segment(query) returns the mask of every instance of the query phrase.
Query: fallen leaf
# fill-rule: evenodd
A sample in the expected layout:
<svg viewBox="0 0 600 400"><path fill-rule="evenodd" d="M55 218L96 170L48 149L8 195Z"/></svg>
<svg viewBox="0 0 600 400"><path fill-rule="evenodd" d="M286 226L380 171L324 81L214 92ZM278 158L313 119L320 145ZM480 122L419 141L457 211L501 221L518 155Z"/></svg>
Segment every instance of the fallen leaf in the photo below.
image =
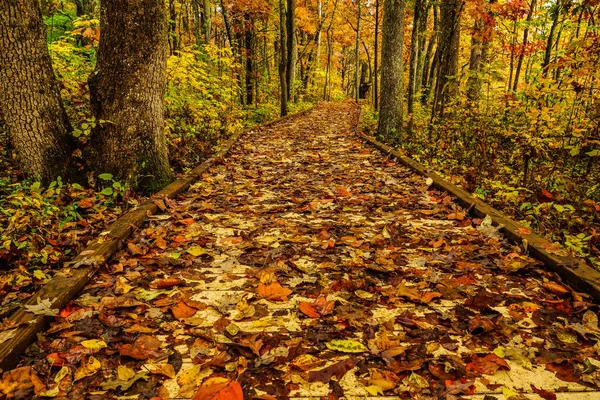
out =
<svg viewBox="0 0 600 400"><path fill-rule="evenodd" d="M283 287L276 281L266 285L261 282L258 286L258 293L259 297L262 297L272 301L287 301L288 297L293 291L288 288Z"/></svg>
<svg viewBox="0 0 600 400"><path fill-rule="evenodd" d="M0 381L0 392L6 396L10 397L25 398L32 398L31 393L39 394L45 390L45 386L29 365L4 372Z"/></svg>
<svg viewBox="0 0 600 400"><path fill-rule="evenodd" d="M308 382L317 382L317 381L325 383L329 382L334 375L338 380L342 379L345 374L355 366L355 360L351 358L348 358L320 370L316 371L310 371L308 374Z"/></svg>
<svg viewBox="0 0 600 400"><path fill-rule="evenodd" d="M488 375L493 375L500 369L510 370L510 368L506 361L499 357L495 354L491 353L483 357L474 356L473 361L465 366L468 371L473 371Z"/></svg>
<svg viewBox="0 0 600 400"><path fill-rule="evenodd" d="M533 391L545 400L556 400L557 398L556 394L550 392L543 389L538 389L535 385L531 384L530 385Z"/></svg>
<svg viewBox="0 0 600 400"><path fill-rule="evenodd" d="M101 364L99 360L92 356L90 356L84 366L80 368L75 371L73 380L76 381L95 374L101 369Z"/></svg>
<svg viewBox="0 0 600 400"><path fill-rule="evenodd" d="M124 344L119 346L118 350L121 356L128 356L140 360L144 360L157 357L161 354L159 350L162 342L154 336L142 335L135 340L134 344Z"/></svg>
<svg viewBox="0 0 600 400"><path fill-rule="evenodd" d="M182 319L191 317L196 314L197 310L196 308L190 307L182 301L180 301L175 305L170 308L172 312L174 317L178 319Z"/></svg>
<svg viewBox="0 0 600 400"><path fill-rule="evenodd" d="M93 339L91 340L85 340L80 343L83 347L94 350L99 350L104 348L108 346L107 345L105 341L100 339Z"/></svg>
<svg viewBox="0 0 600 400"><path fill-rule="evenodd" d="M221 377L213 377L204 381L198 390L194 395L192 400L243 400L244 398L241 386L237 381L233 381L229 379Z"/></svg>
<svg viewBox="0 0 600 400"><path fill-rule="evenodd" d="M311 318L317 319L320 318L320 314L316 311L313 305L307 302L299 302L298 307L302 313L306 315Z"/></svg>
<svg viewBox="0 0 600 400"><path fill-rule="evenodd" d="M339 197L346 197L351 195L351 193L346 188L342 186L338 186L336 189L336 195Z"/></svg>
<svg viewBox="0 0 600 400"><path fill-rule="evenodd" d="M50 299L43 299L37 298L37 305L25 305L24 307L30 312L37 315L54 316L59 315L59 309L53 309L52 306L54 301Z"/></svg>
<svg viewBox="0 0 600 400"><path fill-rule="evenodd" d="M329 349L346 353L361 353L369 350L361 343L357 341L351 340L335 339L325 344Z"/></svg>

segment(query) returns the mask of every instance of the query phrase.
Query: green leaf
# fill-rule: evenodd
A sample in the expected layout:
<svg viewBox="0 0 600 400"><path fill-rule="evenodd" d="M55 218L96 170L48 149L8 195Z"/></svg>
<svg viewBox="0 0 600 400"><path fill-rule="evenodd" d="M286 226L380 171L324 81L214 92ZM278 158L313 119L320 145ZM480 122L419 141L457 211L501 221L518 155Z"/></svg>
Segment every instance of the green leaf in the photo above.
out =
<svg viewBox="0 0 600 400"><path fill-rule="evenodd" d="M368 350L362 343L352 340L348 340L336 339L326 343L327 347L332 350L348 353L359 353L364 352Z"/></svg>
<svg viewBox="0 0 600 400"><path fill-rule="evenodd" d="M114 192L112 188L111 187L107 187L100 192L102 195L109 196L113 195Z"/></svg>
<svg viewBox="0 0 600 400"><path fill-rule="evenodd" d="M106 181L111 180L113 179L113 175L109 173L103 173L98 176L99 178Z"/></svg>

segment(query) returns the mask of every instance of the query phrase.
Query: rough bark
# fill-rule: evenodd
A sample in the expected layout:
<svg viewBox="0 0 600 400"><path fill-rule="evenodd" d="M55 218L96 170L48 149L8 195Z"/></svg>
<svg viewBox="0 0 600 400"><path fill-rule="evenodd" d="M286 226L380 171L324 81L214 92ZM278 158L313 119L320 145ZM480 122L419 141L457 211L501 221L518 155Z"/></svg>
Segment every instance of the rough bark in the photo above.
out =
<svg viewBox="0 0 600 400"><path fill-rule="evenodd" d="M96 173L111 173L114 177L146 191L153 191L162 187L171 179L164 128L164 96L166 76L167 18L164 0L122 0L118 2L104 1L101 5L101 24L102 36L99 48L97 65L89 80L92 107L96 119L100 122L91 134L90 158Z"/></svg>
<svg viewBox="0 0 600 400"><path fill-rule="evenodd" d="M403 93L402 77L403 69L403 61L402 56L404 29L404 12L405 4L404 0L384 0L384 14L382 30L382 44L381 87L380 112L378 130L378 135L395 142L399 141L402 133L403 113L402 107Z"/></svg>
<svg viewBox="0 0 600 400"><path fill-rule="evenodd" d="M491 33L484 23L484 15L488 12L484 3L483 8L480 10L477 17L474 22L473 31L471 41L471 49L469 63L469 72L467 94L468 100L475 104L480 98L482 88L482 84L481 74L484 66L487 62L489 47Z"/></svg>
<svg viewBox="0 0 600 400"><path fill-rule="evenodd" d="M433 31L427 45L427 49L424 58L423 76L422 81L422 86L424 89L421 95L421 102L424 106L429 101L435 78L437 53L438 49L436 47L437 41L439 34L439 17L438 4L432 4L433 14Z"/></svg>
<svg viewBox="0 0 600 400"><path fill-rule="evenodd" d="M205 43L208 44L210 43L212 27L212 4L211 0L204 0L203 23L203 30Z"/></svg>
<svg viewBox="0 0 600 400"><path fill-rule="evenodd" d="M375 7L375 16L374 49L374 91L373 104L376 112L379 108L379 62L378 58L379 52L379 17L380 5L379 0L376 0Z"/></svg>
<svg viewBox="0 0 600 400"><path fill-rule="evenodd" d="M51 61L47 47L45 31L38 0L5 0L0 9L0 110L6 122L13 147L16 149L18 160L24 173L34 179L46 182L52 180L58 176L67 177L72 146L70 133L71 127L62 104L59 88L52 69Z"/></svg>
<svg viewBox="0 0 600 400"><path fill-rule="evenodd" d="M444 109L450 99L458 91L458 83L456 76L458 73L458 64L460 29L460 17L464 0L442 0L440 7L441 29L437 54L437 62L438 68L436 82L436 87L434 101L433 114L439 116L443 115Z"/></svg>

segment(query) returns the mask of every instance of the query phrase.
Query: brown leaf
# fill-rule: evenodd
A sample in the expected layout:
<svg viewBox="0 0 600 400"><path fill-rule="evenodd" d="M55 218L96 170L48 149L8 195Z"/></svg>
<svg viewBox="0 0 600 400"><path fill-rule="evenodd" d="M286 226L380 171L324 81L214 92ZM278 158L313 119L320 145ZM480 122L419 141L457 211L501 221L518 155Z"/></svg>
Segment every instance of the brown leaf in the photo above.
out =
<svg viewBox="0 0 600 400"><path fill-rule="evenodd" d="M276 281L268 285L262 284L264 283L259 283L258 288L258 295L269 300L274 301L287 301L288 297L293 291L288 288L283 287Z"/></svg>
<svg viewBox="0 0 600 400"><path fill-rule="evenodd" d="M545 400L556 400L557 398L556 394L550 392L543 389L539 389L531 383L530 385L533 391Z"/></svg>
<svg viewBox="0 0 600 400"><path fill-rule="evenodd" d="M314 301L314 306L317 310L321 316L325 316L331 313L332 312L335 305L335 301L331 300L332 301L327 301L326 297L322 296L320 296Z"/></svg>
<svg viewBox="0 0 600 400"><path fill-rule="evenodd" d="M525 235L529 235L533 233L532 229L525 227L521 227L523 228L518 228L517 231L520 234Z"/></svg>
<svg viewBox="0 0 600 400"><path fill-rule="evenodd" d="M310 371L308 375L308 382L313 382L320 381L318 382L328 383L334 375L338 381L350 370L354 367L355 363L355 359L351 358L348 358L323 369L316 371Z"/></svg>
<svg viewBox="0 0 600 400"><path fill-rule="evenodd" d="M197 309L188 306L185 302L181 301L176 305L171 307L171 310L176 319L181 319L188 318L193 316L197 311Z"/></svg>
<svg viewBox="0 0 600 400"><path fill-rule="evenodd" d="M562 296L566 295L566 294L570 293L570 290L562 285L559 284L554 282L544 282L542 285L543 288L557 295Z"/></svg>
<svg viewBox="0 0 600 400"><path fill-rule="evenodd" d="M140 360L144 360L157 357L161 355L160 349L161 341L154 336L142 335L136 339L133 345L131 344L124 344L119 346L118 350L121 356L128 356Z"/></svg>
<svg viewBox="0 0 600 400"><path fill-rule="evenodd" d="M298 307L302 313L306 315L311 318L317 319L321 316L320 315L315 309L313 305L307 302L299 302Z"/></svg>
<svg viewBox="0 0 600 400"><path fill-rule="evenodd" d="M95 198L86 198L81 200L77 203L80 208L84 209L88 209L93 207L94 206Z"/></svg>
<svg viewBox="0 0 600 400"><path fill-rule="evenodd" d="M568 361L558 363L550 363L546 364L546 369L550 371L555 372L556 376L560 379L567 382L579 382L579 377L573 365Z"/></svg>
<svg viewBox="0 0 600 400"><path fill-rule="evenodd" d="M351 195L351 193L346 188L342 186L338 186L336 189L336 195L339 197L347 197Z"/></svg>
<svg viewBox="0 0 600 400"><path fill-rule="evenodd" d="M468 371L472 371L477 372L488 375L493 375L500 369L510 370L510 368L506 361L496 355L492 353L482 357L474 356L472 363L467 364L466 368Z"/></svg>
<svg viewBox="0 0 600 400"><path fill-rule="evenodd" d="M148 285L152 288L157 289L168 289L177 286L181 286L185 284L186 283L182 280L177 278L167 278L169 279L165 279L155 280Z"/></svg>
<svg viewBox="0 0 600 400"><path fill-rule="evenodd" d="M143 249L138 245L132 242L130 242L127 244L127 248L130 254L133 255L144 255L145 253L144 249Z"/></svg>
<svg viewBox="0 0 600 400"><path fill-rule="evenodd" d="M4 373L0 381L0 393L1 393L9 397L24 398L32 398L32 392L38 394L45 390L45 386L30 366L25 366Z"/></svg>
<svg viewBox="0 0 600 400"><path fill-rule="evenodd" d="M241 386L237 381L233 381L229 379L221 377L212 377L203 382L199 389L194 395L193 400L244 400L244 398Z"/></svg>

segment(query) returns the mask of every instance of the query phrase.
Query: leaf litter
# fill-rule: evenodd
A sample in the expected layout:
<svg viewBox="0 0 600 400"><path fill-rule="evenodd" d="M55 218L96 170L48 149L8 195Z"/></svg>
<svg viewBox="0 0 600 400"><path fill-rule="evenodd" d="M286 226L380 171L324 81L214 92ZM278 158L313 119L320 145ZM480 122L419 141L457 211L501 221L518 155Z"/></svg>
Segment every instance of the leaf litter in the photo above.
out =
<svg viewBox="0 0 600 400"><path fill-rule="evenodd" d="M192 189L164 208L166 218L155 218L133 238L72 302L58 314L45 302L31 307L30 312L55 316L53 324L27 351L16 369L2 373L0 388L7 398L55 398L200 399L363 398L373 396L458 399L478 395L494 398L556 398L554 394L570 390L595 396L600 382L600 335L597 306L502 237L486 220L473 220L446 194L430 188L430 183L372 149L352 134L357 111L351 103L322 104L308 115L256 130L241 140L228 158L212 166ZM5 329L3 341L13 333Z"/></svg>

